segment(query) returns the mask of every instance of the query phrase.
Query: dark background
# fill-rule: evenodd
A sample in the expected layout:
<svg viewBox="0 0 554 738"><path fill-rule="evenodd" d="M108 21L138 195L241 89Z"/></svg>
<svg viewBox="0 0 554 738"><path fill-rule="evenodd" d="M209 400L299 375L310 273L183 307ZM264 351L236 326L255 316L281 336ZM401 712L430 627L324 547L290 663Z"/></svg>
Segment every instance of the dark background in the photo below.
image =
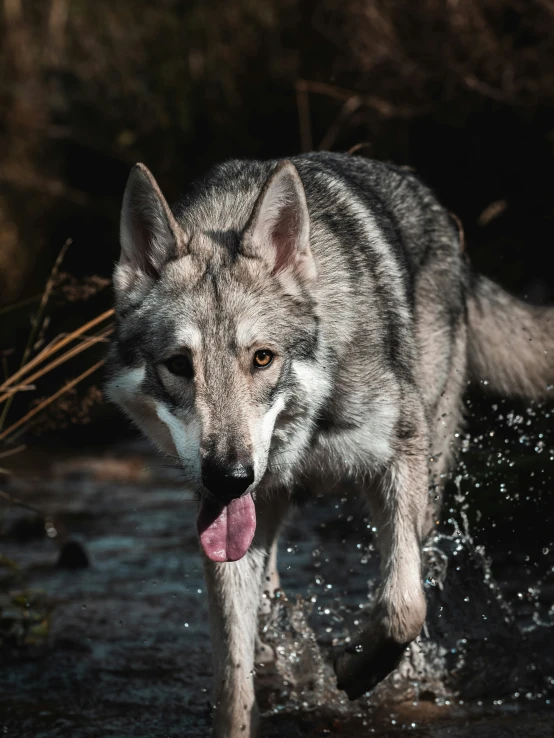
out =
<svg viewBox="0 0 554 738"><path fill-rule="evenodd" d="M68 236L74 240L64 265L72 273L109 275L117 255L118 208L130 165L141 159L152 169L170 200L214 162L230 157L273 157L319 147L344 150L362 142L368 146L359 153L414 167L463 222L472 263L516 290L543 300L553 295L552 263L554 176L554 4L548 0L468 0L458 3L436 0L413 3L402 0L280 0L188 0L71 2L67 0L4 0L0 49L0 231L1 299L4 304L40 291L55 256ZM310 106L303 136L299 122L297 87L312 90L299 95ZM500 201L494 220L482 211Z"/></svg>

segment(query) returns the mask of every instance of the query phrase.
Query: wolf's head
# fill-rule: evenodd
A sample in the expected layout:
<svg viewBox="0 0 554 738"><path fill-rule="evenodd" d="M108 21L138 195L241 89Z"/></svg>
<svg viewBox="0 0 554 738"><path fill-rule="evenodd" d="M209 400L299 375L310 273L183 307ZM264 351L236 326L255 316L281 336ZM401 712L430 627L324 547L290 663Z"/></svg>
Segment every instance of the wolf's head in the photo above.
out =
<svg viewBox="0 0 554 738"><path fill-rule="evenodd" d="M251 495L266 473L270 453L275 453L274 433L293 389L296 394L316 351L318 331L312 291L317 275L310 245L310 222L303 186L294 164L284 161L273 168L264 184L259 171L250 187L227 176L204 189L174 212L170 209L150 172L142 165L134 166L125 191L121 216L121 257L115 271L117 334L112 350L108 393L161 450L174 457L202 498L199 527L204 550L214 561L239 559L250 546L255 528L255 510Z"/></svg>

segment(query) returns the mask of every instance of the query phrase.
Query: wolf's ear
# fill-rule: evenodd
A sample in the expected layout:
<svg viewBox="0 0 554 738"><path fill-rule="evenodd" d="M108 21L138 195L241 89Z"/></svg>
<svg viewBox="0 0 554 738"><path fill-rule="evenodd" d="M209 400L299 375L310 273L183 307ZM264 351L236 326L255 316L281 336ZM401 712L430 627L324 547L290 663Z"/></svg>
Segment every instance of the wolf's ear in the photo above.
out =
<svg viewBox="0 0 554 738"><path fill-rule="evenodd" d="M144 164L136 164L131 171L124 194L120 222L120 234L121 252L120 261L115 274L114 281L117 289L129 288L139 277L152 279L156 279L163 264L170 259L186 254L186 237L173 215L152 174Z"/></svg>
<svg viewBox="0 0 554 738"><path fill-rule="evenodd" d="M295 166L289 161L285 160L278 165L267 180L257 200L243 237L242 251L246 256L262 259L267 262L274 274L289 270L302 280L309 281L315 279L317 272L309 244L310 232L310 222L303 185Z"/></svg>

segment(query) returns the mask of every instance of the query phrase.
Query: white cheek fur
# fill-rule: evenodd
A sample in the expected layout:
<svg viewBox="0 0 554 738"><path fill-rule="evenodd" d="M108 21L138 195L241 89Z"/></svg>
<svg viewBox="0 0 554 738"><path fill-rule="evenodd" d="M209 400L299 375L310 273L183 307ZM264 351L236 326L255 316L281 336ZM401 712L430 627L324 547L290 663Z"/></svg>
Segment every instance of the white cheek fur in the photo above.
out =
<svg viewBox="0 0 554 738"><path fill-rule="evenodd" d="M262 477L265 472L267 465L267 461L272 435L276 420L279 414L283 409L285 405L285 401L283 397L279 397L273 405L262 418L255 432L252 432L252 441L254 448L254 467L256 483Z"/></svg>
<svg viewBox="0 0 554 738"><path fill-rule="evenodd" d="M200 468L200 432L198 420L194 419L186 423L177 418L163 404L144 394L141 387L145 374L145 366L123 371L108 382L107 393L110 399L120 405L136 424L162 452L177 456L183 466L190 472L196 474Z"/></svg>
<svg viewBox="0 0 554 738"><path fill-rule="evenodd" d="M179 458L182 464L188 468L200 469L200 427L197 420L193 419L186 423L179 419L168 410L162 403L155 402L156 412L159 419L168 429L176 449Z"/></svg>

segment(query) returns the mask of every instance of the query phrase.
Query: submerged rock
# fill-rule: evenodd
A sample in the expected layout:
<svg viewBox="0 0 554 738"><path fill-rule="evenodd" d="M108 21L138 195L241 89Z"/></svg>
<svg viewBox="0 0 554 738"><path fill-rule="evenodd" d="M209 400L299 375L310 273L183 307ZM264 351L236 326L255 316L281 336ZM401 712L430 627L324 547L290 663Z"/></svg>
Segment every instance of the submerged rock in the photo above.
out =
<svg viewBox="0 0 554 738"><path fill-rule="evenodd" d="M90 564L89 557L83 545L76 540L70 540L65 541L61 546L56 564L59 567L67 569L82 569L87 568Z"/></svg>

